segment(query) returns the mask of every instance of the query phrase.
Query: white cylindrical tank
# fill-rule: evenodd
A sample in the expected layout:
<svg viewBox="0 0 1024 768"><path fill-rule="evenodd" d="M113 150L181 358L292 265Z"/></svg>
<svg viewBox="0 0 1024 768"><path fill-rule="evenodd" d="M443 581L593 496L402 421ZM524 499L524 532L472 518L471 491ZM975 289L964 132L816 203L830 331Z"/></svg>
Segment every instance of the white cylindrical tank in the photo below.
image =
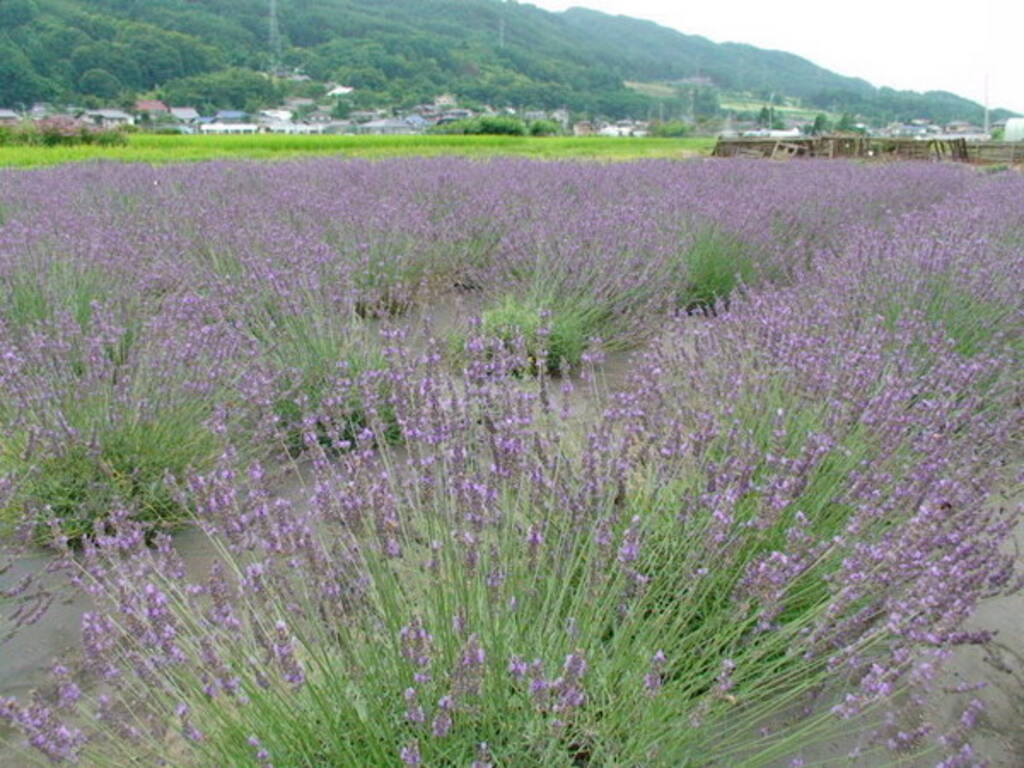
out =
<svg viewBox="0 0 1024 768"><path fill-rule="evenodd" d="M1024 118L1011 118L1007 120L1004 132L1003 140L1014 142L1024 141Z"/></svg>

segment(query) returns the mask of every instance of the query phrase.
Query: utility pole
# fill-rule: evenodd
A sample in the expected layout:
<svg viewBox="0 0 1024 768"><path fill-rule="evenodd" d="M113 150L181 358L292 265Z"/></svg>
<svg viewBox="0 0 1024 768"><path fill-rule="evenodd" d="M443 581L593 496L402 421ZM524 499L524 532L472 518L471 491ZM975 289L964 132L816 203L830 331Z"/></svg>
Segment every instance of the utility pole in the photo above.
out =
<svg viewBox="0 0 1024 768"><path fill-rule="evenodd" d="M984 106L984 133L990 136L990 111L989 88L989 75L986 71L984 83L984 97L985 101Z"/></svg>
<svg viewBox="0 0 1024 768"><path fill-rule="evenodd" d="M278 15L278 0L269 0L269 44L271 60L271 69L273 74L277 74L282 64L282 43Z"/></svg>
<svg viewBox="0 0 1024 768"><path fill-rule="evenodd" d="M990 74L992 62L992 52L994 47L992 41L995 20L994 13L994 4L993 0L988 0L986 7L987 12L986 17L986 53L984 87L984 131L991 139L990 102Z"/></svg>

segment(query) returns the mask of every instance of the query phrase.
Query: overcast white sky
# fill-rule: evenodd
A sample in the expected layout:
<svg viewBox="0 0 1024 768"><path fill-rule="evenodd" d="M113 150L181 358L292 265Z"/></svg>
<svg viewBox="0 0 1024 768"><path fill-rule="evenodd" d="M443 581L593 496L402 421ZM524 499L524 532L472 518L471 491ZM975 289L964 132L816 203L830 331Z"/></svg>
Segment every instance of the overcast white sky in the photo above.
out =
<svg viewBox="0 0 1024 768"><path fill-rule="evenodd" d="M879 0L779 2L764 0L522 0L548 10L562 10L575 6L651 20L688 34L702 35L716 42L740 42L794 53L837 73L863 78L875 85L920 91L946 90L984 103L987 72L991 107L1005 107L1024 114L1024 0Z"/></svg>

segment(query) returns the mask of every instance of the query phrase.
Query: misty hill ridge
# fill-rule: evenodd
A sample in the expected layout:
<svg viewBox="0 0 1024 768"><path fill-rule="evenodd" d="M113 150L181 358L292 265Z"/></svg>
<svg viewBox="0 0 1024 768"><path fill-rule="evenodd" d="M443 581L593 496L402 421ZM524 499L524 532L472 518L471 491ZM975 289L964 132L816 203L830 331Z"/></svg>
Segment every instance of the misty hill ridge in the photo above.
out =
<svg viewBox="0 0 1024 768"><path fill-rule="evenodd" d="M578 8L559 13L497 0L279 0L281 65L318 80L343 83L358 88L354 106L412 105L447 91L474 102L540 108L562 107L612 117L643 116L658 104L670 114L692 103L690 92L659 101L625 87L625 81L666 82L708 77L716 90L798 98L809 108L856 113L877 121L923 117L938 121L982 120L982 106L947 92L914 93L875 88L864 80L837 75L793 54L734 43L717 44L698 36L686 35L650 22ZM269 41L269 0L0 0L0 107L15 107L41 100L70 100L90 104L128 102L140 93L154 93L172 101L220 108L266 106L282 97L281 87L261 75L276 63ZM698 104L715 104L705 93Z"/></svg>

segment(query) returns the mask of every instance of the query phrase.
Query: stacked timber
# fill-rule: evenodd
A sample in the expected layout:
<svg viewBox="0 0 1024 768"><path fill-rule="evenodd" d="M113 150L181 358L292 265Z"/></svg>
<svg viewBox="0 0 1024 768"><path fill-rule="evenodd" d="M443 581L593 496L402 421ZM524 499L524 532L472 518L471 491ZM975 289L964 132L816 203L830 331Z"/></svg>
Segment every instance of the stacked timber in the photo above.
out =
<svg viewBox="0 0 1024 768"><path fill-rule="evenodd" d="M713 157L734 157L782 160L814 157L835 159L840 158L904 161L944 161L1012 165L1024 163L1024 142L987 142L969 143L963 138L907 139L843 135L810 136L781 139L766 137L719 138L712 153Z"/></svg>

